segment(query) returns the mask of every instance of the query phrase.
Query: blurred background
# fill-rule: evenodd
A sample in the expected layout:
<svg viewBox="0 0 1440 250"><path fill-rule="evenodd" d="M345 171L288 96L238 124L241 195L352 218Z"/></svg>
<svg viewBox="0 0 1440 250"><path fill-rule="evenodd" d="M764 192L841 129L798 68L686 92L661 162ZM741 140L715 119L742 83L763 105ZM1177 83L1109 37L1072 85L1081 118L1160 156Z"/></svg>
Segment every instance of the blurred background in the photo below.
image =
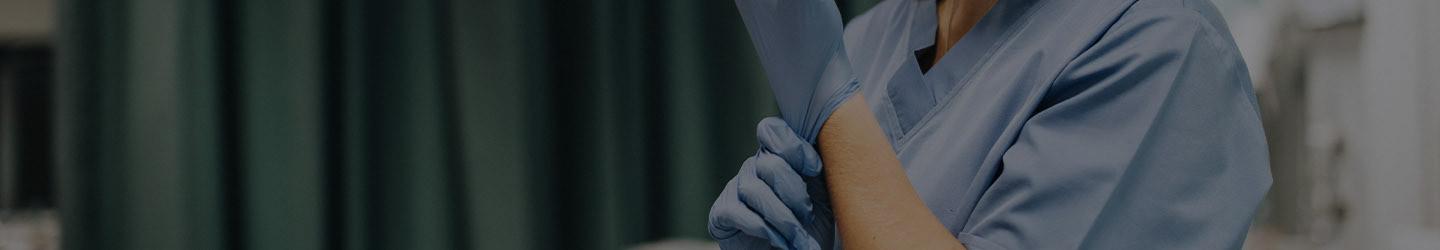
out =
<svg viewBox="0 0 1440 250"><path fill-rule="evenodd" d="M758 63L732 1L328 0L0 0L0 249L711 249L705 229L708 206L742 160L756 150L752 128L762 117L776 114ZM1275 183L1246 243L1248 249L1440 249L1440 0L1213 0L1223 10L1250 68L1263 109ZM840 0L846 19L867 10L876 0Z"/></svg>

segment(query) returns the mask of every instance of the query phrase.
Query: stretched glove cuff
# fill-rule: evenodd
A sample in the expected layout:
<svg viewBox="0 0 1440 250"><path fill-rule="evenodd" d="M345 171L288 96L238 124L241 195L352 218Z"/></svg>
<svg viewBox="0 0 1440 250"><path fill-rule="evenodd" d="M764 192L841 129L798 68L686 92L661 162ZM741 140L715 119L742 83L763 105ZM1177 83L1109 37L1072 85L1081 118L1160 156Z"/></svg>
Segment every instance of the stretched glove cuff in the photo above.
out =
<svg viewBox="0 0 1440 250"><path fill-rule="evenodd" d="M793 127L796 131L807 143L815 144L817 140L820 129L828 118L843 102L856 93L859 88L859 84L854 75L843 46L832 46L835 50L826 65L825 69L820 75L809 106L804 115L803 121L797 122L792 119L785 119L792 125L798 124L801 126ZM781 114L788 117L792 114Z"/></svg>

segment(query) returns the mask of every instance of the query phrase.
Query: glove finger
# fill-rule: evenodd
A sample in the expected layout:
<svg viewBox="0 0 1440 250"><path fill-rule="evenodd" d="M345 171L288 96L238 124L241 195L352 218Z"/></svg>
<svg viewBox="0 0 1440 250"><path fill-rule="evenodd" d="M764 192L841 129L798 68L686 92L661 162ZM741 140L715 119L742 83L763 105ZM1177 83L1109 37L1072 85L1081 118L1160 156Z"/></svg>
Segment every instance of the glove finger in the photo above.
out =
<svg viewBox="0 0 1440 250"><path fill-rule="evenodd" d="M757 127L757 138L763 150L771 152L781 157L798 173L804 176L811 177L819 176L822 168L820 157L811 144L800 138L784 120L776 117L769 117L762 120Z"/></svg>
<svg viewBox="0 0 1440 250"><path fill-rule="evenodd" d="M762 151L755 158L755 170L759 178L767 184L781 201L803 222L809 222L812 218L813 204L804 181L801 176L782 159L774 154L767 153Z"/></svg>
<svg viewBox="0 0 1440 250"><path fill-rule="evenodd" d="M747 236L754 237L767 240L771 245L777 248L785 248L789 245L789 241L766 223L763 218L740 201L736 189L738 176L727 183L720 196L712 206L709 217L709 233L712 238L720 242L742 240ZM753 174L752 160L746 160L746 166L742 168L740 176Z"/></svg>
<svg viewBox="0 0 1440 250"><path fill-rule="evenodd" d="M736 185L740 201L761 217L764 221L777 230L790 242L792 247L799 249L818 249L818 242L812 238L791 210L779 199L771 188L763 181L757 178L741 178Z"/></svg>
<svg viewBox="0 0 1440 250"><path fill-rule="evenodd" d="M773 242L765 238L752 236L745 234L738 234L737 236L721 240L716 240L719 249L728 250L751 249L774 249L778 248Z"/></svg>
<svg viewBox="0 0 1440 250"><path fill-rule="evenodd" d="M758 214L744 209L748 212L736 212L723 217L724 223L732 223L738 227L739 231L725 238L720 238L716 241L724 241L738 238L751 237L763 239L770 245L775 248L786 249L790 247L790 241L776 230L768 226Z"/></svg>

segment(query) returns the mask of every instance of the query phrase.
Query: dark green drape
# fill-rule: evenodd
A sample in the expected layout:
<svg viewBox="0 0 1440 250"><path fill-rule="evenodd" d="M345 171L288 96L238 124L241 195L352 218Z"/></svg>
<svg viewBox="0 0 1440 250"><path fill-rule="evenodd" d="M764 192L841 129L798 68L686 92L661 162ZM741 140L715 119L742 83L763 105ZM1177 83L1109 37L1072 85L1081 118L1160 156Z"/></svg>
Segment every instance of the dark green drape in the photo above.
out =
<svg viewBox="0 0 1440 250"><path fill-rule="evenodd" d="M50 47L38 42L12 42L0 43L0 210L11 212L34 209L44 209L54 206L54 192L51 150L53 146L50 137L53 129L52 108L52 63L53 53Z"/></svg>
<svg viewBox="0 0 1440 250"><path fill-rule="evenodd" d="M65 248L78 249L608 249L668 238L705 238L706 213L715 194L754 147L753 125L774 109L753 52L731 1L515 1L175 0L61 0L54 133ZM859 13L871 1L844 1L847 14Z"/></svg>

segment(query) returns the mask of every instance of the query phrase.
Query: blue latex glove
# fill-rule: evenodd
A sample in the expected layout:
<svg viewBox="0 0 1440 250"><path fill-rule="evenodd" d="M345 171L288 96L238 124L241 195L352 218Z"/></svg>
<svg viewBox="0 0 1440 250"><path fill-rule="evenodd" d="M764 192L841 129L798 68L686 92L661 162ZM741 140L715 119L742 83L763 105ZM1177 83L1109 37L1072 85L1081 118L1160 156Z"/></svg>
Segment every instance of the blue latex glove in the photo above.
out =
<svg viewBox="0 0 1440 250"><path fill-rule="evenodd" d="M820 158L810 145L797 136L782 120L771 116L759 124L757 133L761 146L756 155L746 160L739 172L726 186L713 205L710 214L709 230L712 237L718 241L722 249L750 249L763 248L767 245L782 249L830 249L833 243L834 230L833 217L820 173L821 165Z"/></svg>
<svg viewBox="0 0 1440 250"><path fill-rule="evenodd" d="M837 7L833 0L735 0L766 73L783 118L805 142L813 144L820 128L828 117L842 102L855 93L858 86L845 53L843 42L843 24Z"/></svg>

